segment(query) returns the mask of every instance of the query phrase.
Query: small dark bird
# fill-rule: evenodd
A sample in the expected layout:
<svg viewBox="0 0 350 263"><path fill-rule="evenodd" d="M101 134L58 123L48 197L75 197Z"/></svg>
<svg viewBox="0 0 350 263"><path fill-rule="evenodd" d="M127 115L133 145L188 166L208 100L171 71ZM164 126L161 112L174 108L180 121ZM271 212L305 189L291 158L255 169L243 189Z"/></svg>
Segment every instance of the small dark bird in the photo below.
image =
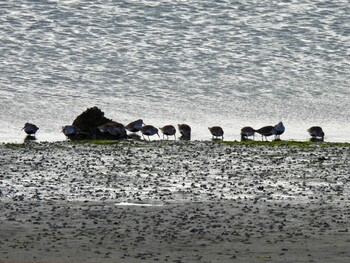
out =
<svg viewBox="0 0 350 263"><path fill-rule="evenodd" d="M155 127L151 125L146 125L144 126L140 129L140 130L144 139L144 135L148 136L149 141L150 140L149 136L151 136L157 134L160 139L160 137L158 131L159 130Z"/></svg>
<svg viewBox="0 0 350 263"><path fill-rule="evenodd" d="M174 136L174 137L176 141L176 135L175 137L176 130L174 126L172 125L166 125L164 126L160 128L158 128L162 131L163 135L163 139L164 139L164 135L168 136L167 137L167 140L169 136Z"/></svg>
<svg viewBox="0 0 350 263"><path fill-rule="evenodd" d="M224 139L223 134L224 136L224 132L222 128L218 126L214 126L212 127L208 127L209 131L211 132L212 136L213 139L218 137L222 137L222 141Z"/></svg>
<svg viewBox="0 0 350 263"><path fill-rule="evenodd" d="M24 127L23 126L22 130L24 129L25 133L29 135L35 135L35 134L38 130L39 129L36 125L29 123L25 123Z"/></svg>
<svg viewBox="0 0 350 263"><path fill-rule="evenodd" d="M275 136L275 140L280 140L280 135L284 133L285 129L285 127L282 122L279 122L278 124L274 126L274 128L276 131Z"/></svg>
<svg viewBox="0 0 350 263"><path fill-rule="evenodd" d="M185 124L178 124L178 128L180 133L181 134L183 139L188 140L190 140L191 136L191 127L189 125Z"/></svg>
<svg viewBox="0 0 350 263"><path fill-rule="evenodd" d="M264 138L265 136L266 141L268 141L267 137L273 135L277 134L276 133L276 130L275 130L274 126L265 126L257 130L254 131L262 135L262 141Z"/></svg>
<svg viewBox="0 0 350 263"><path fill-rule="evenodd" d="M142 119L138 119L138 120L132 122L125 126L125 129L129 131L130 132L136 132L140 131L140 130L144 124Z"/></svg>
<svg viewBox="0 0 350 263"><path fill-rule="evenodd" d="M80 129L73 125L66 125L62 127L62 133L66 136L68 137L72 136L76 136L80 134Z"/></svg>
<svg viewBox="0 0 350 263"><path fill-rule="evenodd" d="M124 125L120 123L116 122L110 122L97 127L102 133L107 133L114 136L122 137L126 137L126 131Z"/></svg>
<svg viewBox="0 0 350 263"><path fill-rule="evenodd" d="M255 137L255 129L251 128L253 127L246 126L241 129L241 139L242 141L247 140L248 140L248 137L253 136L253 141Z"/></svg>
<svg viewBox="0 0 350 263"><path fill-rule="evenodd" d="M317 126L312 126L314 127L310 127L307 131L310 135L313 138L311 139L317 140L315 139L320 138L322 142L323 140L324 142L324 137L325 135L321 127Z"/></svg>

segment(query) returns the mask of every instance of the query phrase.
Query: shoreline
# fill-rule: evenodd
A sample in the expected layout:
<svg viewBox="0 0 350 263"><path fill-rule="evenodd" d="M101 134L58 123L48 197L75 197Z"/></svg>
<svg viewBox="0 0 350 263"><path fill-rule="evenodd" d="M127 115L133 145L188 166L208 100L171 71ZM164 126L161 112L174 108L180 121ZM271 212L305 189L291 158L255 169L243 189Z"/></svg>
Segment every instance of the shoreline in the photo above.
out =
<svg viewBox="0 0 350 263"><path fill-rule="evenodd" d="M72 262L282 262L347 262L350 257L349 221L350 217L350 192L348 172L350 144L314 143L295 143L274 145L264 142L249 144L234 142L189 141L113 142L103 143L67 142L16 144L1 144L0 199L1 213L0 236L0 263L21 262L43 262L47 263Z"/></svg>
<svg viewBox="0 0 350 263"><path fill-rule="evenodd" d="M325 138L325 142L339 142L350 143L350 139L344 125L342 126L328 127L326 126L325 130L326 134ZM50 142L65 141L67 140L66 136L62 133L47 132L39 129L36 135L36 142ZM307 142L311 138L307 132L306 133L306 128L302 130L290 130L290 127L287 133L282 135L281 139L285 141L298 141ZM19 131L14 133L6 133L3 131L0 136L1 138L0 143L22 143L25 139L26 135L23 131ZM212 137L207 129L195 130L195 127L192 134L191 139L195 141L210 141ZM225 134L224 135L224 140L231 141L240 141L241 137L238 129L234 129L226 127L224 127ZM256 141L261 141L261 136L256 134ZM157 136L153 138L155 141L159 139ZM269 136L269 141L273 140L273 138ZM131 138L133 135L131 133Z"/></svg>
<svg viewBox="0 0 350 263"><path fill-rule="evenodd" d="M198 143L211 144L213 143L226 145L229 146L245 145L258 146L310 146L314 145L333 146L343 146L347 147L350 146L350 142L327 141L313 140L312 139L306 140L270 140L266 141L246 139L247 140L223 140L219 139L203 140L185 140L181 139L173 140L174 139L166 140L164 139L147 141L149 140L129 138L127 139L119 139L114 140L108 139L100 139L75 140L65 139L53 141L38 140L34 139L30 140L24 140L21 142L0 142L0 146L3 145L19 145L42 144L47 144L51 145L68 143L77 144L107 145L120 144L145 144L145 145L153 143L166 144L164 143L173 144L179 144L183 143L194 144Z"/></svg>

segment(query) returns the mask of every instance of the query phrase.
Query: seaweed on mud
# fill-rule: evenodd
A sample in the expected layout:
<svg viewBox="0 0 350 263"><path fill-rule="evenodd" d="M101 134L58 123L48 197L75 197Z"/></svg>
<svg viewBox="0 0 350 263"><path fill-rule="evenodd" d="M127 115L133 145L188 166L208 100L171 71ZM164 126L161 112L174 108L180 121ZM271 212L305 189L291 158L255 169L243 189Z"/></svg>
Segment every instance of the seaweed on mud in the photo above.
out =
<svg viewBox="0 0 350 263"><path fill-rule="evenodd" d="M8 143L4 144L5 147L12 148L16 149L17 148L25 148L26 146L26 144L24 143Z"/></svg>
<svg viewBox="0 0 350 263"><path fill-rule="evenodd" d="M311 147L317 146L326 147L350 147L350 143L330 142L324 143L316 143L308 141L221 141L217 143L219 143L230 146L233 145L237 145L258 146L294 146L306 148Z"/></svg>
<svg viewBox="0 0 350 263"><path fill-rule="evenodd" d="M139 147L146 146L147 144L143 142L136 141L118 140L108 140L103 139L99 140L86 140L72 141L69 143L76 144L83 144L102 145L115 145L128 146Z"/></svg>

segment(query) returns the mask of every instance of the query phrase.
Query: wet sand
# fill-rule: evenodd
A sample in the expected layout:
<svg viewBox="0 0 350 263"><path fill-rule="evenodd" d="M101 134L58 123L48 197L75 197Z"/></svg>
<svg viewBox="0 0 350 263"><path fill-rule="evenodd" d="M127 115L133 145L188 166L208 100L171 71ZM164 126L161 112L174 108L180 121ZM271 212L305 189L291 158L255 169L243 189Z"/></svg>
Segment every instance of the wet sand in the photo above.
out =
<svg viewBox="0 0 350 263"><path fill-rule="evenodd" d="M272 146L268 143L261 145L228 145L211 142L156 141L152 142L125 142L109 145L82 144L69 142L17 144L1 144L0 196L1 217L0 232L0 262L187 262L349 262L350 256L350 180L349 175L350 147L346 145L315 144L310 146Z"/></svg>

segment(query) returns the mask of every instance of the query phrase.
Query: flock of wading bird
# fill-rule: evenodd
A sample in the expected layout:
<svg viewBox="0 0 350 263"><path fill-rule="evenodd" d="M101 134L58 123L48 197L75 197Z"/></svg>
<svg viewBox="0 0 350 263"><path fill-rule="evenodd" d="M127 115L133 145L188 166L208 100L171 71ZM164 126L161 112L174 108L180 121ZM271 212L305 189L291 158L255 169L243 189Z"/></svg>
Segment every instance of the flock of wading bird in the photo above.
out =
<svg viewBox="0 0 350 263"><path fill-rule="evenodd" d="M125 126L123 124L116 122L110 122L97 127L102 134L107 134L113 136L116 138L127 138L127 131L134 133L141 132L143 138L144 140L146 135L150 141L150 136L157 135L160 139L158 128L151 125L145 125L142 119L137 120L132 122ZM280 122L273 126L267 126L257 129L247 126L242 128L240 133L241 137L241 140L248 140L251 136L253 141L255 138L255 132L261 135L263 140L269 140L266 138L273 135L275 140L280 140L280 135L284 134L285 128L282 122ZM62 127L62 132L69 138L76 138L85 133L73 125L67 125ZM313 126L306 130L312 136L311 140L316 141L323 141L325 135L321 127L317 126ZM178 124L178 129L181 135L180 139L187 140L191 140L191 127L186 124ZM176 128L172 125L166 125L160 128L159 128L163 134L163 140L165 137L169 140L169 136L173 136L176 141ZM224 132L221 126L215 126L211 127L208 127L213 139L224 139ZM39 128L35 125L27 122L22 129L30 136L35 136L35 134Z"/></svg>

